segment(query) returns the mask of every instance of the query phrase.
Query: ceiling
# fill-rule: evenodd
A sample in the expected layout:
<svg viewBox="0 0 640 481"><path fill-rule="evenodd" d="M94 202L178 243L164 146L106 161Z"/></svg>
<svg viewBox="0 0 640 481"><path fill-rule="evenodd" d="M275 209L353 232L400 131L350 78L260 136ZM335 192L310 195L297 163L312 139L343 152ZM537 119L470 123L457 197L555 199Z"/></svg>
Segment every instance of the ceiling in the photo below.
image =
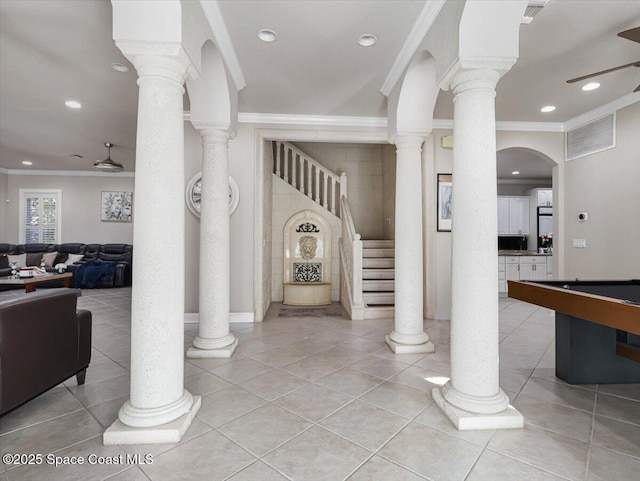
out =
<svg viewBox="0 0 640 481"><path fill-rule="evenodd" d="M0 167L8 169L66 170L92 170L93 161L107 157L103 142L113 142L111 158L124 164L126 171L134 171L137 96L136 73L118 73L109 66L114 62L130 65L111 40L111 3L107 0L84 1L68 0L0 0ZM349 0L270 1L219 0L219 4L247 84L239 95L240 112L386 117L386 100L379 90L426 0ZM567 79L640 59L640 44L616 37L617 32L640 25L640 2L633 0L555 0L530 23L520 28L520 60L498 85L496 103L497 120L562 122L631 92L640 82L640 69L630 68L599 77L601 89L582 93L580 84L566 85ZM443 119L452 118L450 92L440 92L434 116ZM255 34L260 27L276 30L279 40L268 45L259 41ZM373 32L379 40L376 46L364 49L356 44L357 36ZM72 98L81 101L83 109L69 110L63 102ZM552 114L540 114L539 107L551 103L558 107ZM23 159L33 161L31 168L21 165ZM72 154L83 155L83 159L72 158Z"/></svg>
<svg viewBox="0 0 640 481"><path fill-rule="evenodd" d="M525 149L515 148L509 148L497 152L497 179L502 180L506 179L516 182L525 182L532 180L536 182L547 181L551 184L553 162L549 160L544 159L533 152ZM514 170L520 173L513 175Z"/></svg>

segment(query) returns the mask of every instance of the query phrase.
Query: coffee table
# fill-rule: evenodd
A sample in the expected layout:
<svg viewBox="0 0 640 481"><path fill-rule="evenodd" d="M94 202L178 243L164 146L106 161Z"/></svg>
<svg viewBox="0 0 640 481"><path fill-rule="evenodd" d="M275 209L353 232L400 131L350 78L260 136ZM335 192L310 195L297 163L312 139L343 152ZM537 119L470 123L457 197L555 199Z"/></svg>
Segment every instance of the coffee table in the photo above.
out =
<svg viewBox="0 0 640 481"><path fill-rule="evenodd" d="M54 282L63 281L64 287L69 288L70 286L70 282L73 276L73 273L64 273L60 274L54 273L42 275L26 278L0 277L0 285L11 285L15 286L20 285L24 285L26 293L34 292L37 285Z"/></svg>

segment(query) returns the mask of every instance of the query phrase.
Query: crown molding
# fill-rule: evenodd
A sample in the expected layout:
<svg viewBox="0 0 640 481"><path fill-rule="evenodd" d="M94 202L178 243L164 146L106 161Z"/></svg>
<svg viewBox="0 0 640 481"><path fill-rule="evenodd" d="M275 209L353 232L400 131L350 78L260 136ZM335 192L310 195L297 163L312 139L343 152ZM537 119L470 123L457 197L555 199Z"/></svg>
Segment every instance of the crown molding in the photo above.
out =
<svg viewBox="0 0 640 481"><path fill-rule="evenodd" d="M213 39L221 54L238 91L242 90L247 85L244 77L229 34L217 1L215 0L200 0L200 5L203 10L206 19L212 31Z"/></svg>
<svg viewBox="0 0 640 481"><path fill-rule="evenodd" d="M383 95L388 96L415 54L419 46L445 3L445 0L432 0L426 2L424 7L412 28L392 66L380 90Z"/></svg>
<svg viewBox="0 0 640 481"><path fill-rule="evenodd" d="M588 122L607 115L640 101L640 92L632 92L592 110L564 122L564 131L568 131Z"/></svg>
<svg viewBox="0 0 640 481"><path fill-rule="evenodd" d="M564 125L560 122L537 122L515 121L496 121L496 130L507 131L521 131L544 132L564 132Z"/></svg>
<svg viewBox="0 0 640 481"><path fill-rule="evenodd" d="M106 177L129 178L135 178L135 172L126 172L112 173L88 171L46 170L34 170L12 169L4 169L0 168L0 173L5 173L9 175L41 176L56 176L79 177Z"/></svg>
<svg viewBox="0 0 640 481"><path fill-rule="evenodd" d="M289 114L249 113L238 113L238 123L268 124L291 125L311 125L316 126L349 127L387 128L387 119L383 117L338 116L311 115Z"/></svg>

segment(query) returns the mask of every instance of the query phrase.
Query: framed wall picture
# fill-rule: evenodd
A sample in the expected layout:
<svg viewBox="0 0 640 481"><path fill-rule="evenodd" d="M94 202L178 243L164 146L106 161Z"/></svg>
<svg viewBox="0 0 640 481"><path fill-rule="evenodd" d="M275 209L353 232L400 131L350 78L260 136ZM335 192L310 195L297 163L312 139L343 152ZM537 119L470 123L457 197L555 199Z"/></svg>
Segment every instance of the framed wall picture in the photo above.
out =
<svg viewBox="0 0 640 481"><path fill-rule="evenodd" d="M103 191L101 197L101 222L132 222L132 205L133 193L131 192L117 191Z"/></svg>
<svg viewBox="0 0 640 481"><path fill-rule="evenodd" d="M450 232L452 227L452 174L437 174L437 232Z"/></svg>

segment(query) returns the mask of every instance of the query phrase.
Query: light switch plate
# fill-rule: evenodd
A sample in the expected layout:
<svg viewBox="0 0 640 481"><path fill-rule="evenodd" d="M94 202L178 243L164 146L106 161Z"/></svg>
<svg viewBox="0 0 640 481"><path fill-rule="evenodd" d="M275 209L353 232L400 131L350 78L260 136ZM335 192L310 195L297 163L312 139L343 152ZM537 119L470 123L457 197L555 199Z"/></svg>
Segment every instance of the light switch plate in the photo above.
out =
<svg viewBox="0 0 640 481"><path fill-rule="evenodd" d="M586 239L573 239L573 247L576 248L586 248Z"/></svg>

